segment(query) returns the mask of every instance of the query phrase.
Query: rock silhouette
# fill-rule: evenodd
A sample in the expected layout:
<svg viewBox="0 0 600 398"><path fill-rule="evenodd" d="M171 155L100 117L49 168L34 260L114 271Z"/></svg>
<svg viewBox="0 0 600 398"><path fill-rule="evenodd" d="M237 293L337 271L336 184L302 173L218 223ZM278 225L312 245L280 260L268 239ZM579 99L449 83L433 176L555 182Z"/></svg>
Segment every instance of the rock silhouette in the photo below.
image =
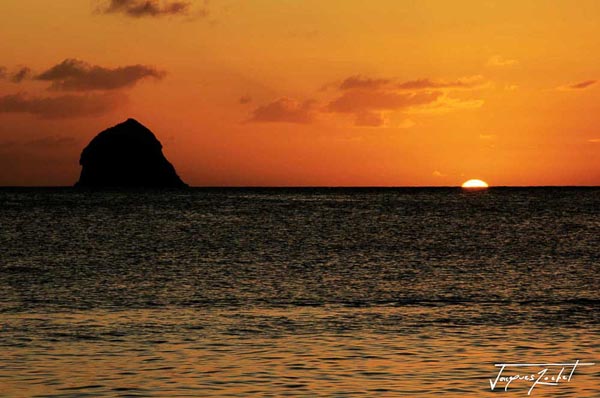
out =
<svg viewBox="0 0 600 398"><path fill-rule="evenodd" d="M163 155L161 143L150 130L134 119L129 119L124 122L99 133L82 152L80 162L82 169L79 181L75 185L76 187L97 188L182 188L187 186L180 178L172 165Z"/></svg>

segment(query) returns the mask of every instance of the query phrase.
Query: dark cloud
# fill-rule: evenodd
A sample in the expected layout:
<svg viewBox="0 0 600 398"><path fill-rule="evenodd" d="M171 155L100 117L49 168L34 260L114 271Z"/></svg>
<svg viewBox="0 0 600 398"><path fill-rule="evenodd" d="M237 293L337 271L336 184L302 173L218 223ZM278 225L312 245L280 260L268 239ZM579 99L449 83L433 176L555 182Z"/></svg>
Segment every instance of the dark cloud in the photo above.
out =
<svg viewBox="0 0 600 398"><path fill-rule="evenodd" d="M111 95L66 95L54 97L46 97L28 96L21 94L0 96L0 113L28 113L43 118L51 119L96 116L106 113L116 108L119 104L123 102L123 97Z"/></svg>
<svg viewBox="0 0 600 398"><path fill-rule="evenodd" d="M435 80L427 78L408 81L398 84L398 89L409 90L428 90L435 89L433 90L446 89L472 89L484 86L486 83L485 79L481 76L472 76L451 81Z"/></svg>
<svg viewBox="0 0 600 398"><path fill-rule="evenodd" d="M583 81L575 83L571 83L561 86L557 87L556 90L561 91L569 91L584 90L589 88L594 85L599 81L597 80L585 80L587 81Z"/></svg>
<svg viewBox="0 0 600 398"><path fill-rule="evenodd" d="M313 101L299 102L290 98L284 97L265 105L259 107L254 110L252 115L248 121L251 122L280 122L304 124L311 123L314 119L314 105Z"/></svg>
<svg viewBox="0 0 600 398"><path fill-rule="evenodd" d="M375 89L380 88L390 83L390 80L384 79L368 78L360 75L357 75L346 78L340 85L339 88L343 90L354 89L360 88L361 89Z"/></svg>
<svg viewBox="0 0 600 398"><path fill-rule="evenodd" d="M189 15L191 8L191 1L175 0L165 0L161 1L157 0L112 0L101 10L105 13L118 13L137 18L146 17L174 16L179 15ZM206 14L206 9L202 11Z"/></svg>
<svg viewBox="0 0 600 398"><path fill-rule="evenodd" d="M571 89L584 89L589 87L593 85L598 81L595 80L589 80L581 82L567 86Z"/></svg>
<svg viewBox="0 0 600 398"><path fill-rule="evenodd" d="M252 102L252 98L249 96L243 96L239 98L239 103L243 105Z"/></svg>
<svg viewBox="0 0 600 398"><path fill-rule="evenodd" d="M20 69L11 75L10 80L15 83L20 83L31 75L31 69L27 67L21 67Z"/></svg>
<svg viewBox="0 0 600 398"><path fill-rule="evenodd" d="M51 82L50 88L54 90L67 91L111 90L134 86L139 81L146 78L161 79L165 76L165 72L161 71L149 66L141 65L135 65L113 68L108 68L94 65L75 59L68 59L35 77L38 80Z"/></svg>
<svg viewBox="0 0 600 398"><path fill-rule="evenodd" d="M360 75L355 75L347 78L337 87L341 90L364 89L397 89L414 91L419 90L463 89L470 89L482 87L488 82L480 75L460 78L455 80L439 80L427 78L408 81L400 83L396 79L372 78Z"/></svg>

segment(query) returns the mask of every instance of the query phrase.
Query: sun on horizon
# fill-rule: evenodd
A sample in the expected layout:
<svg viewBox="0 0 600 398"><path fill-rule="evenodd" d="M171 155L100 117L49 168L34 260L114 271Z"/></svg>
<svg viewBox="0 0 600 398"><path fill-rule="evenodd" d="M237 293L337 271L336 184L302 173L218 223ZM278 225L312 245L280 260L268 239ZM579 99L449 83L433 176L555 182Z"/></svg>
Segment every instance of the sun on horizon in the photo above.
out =
<svg viewBox="0 0 600 398"><path fill-rule="evenodd" d="M467 181L466 181L462 184L462 188L469 189L484 189L489 187L488 183L482 180L478 179L471 179Z"/></svg>

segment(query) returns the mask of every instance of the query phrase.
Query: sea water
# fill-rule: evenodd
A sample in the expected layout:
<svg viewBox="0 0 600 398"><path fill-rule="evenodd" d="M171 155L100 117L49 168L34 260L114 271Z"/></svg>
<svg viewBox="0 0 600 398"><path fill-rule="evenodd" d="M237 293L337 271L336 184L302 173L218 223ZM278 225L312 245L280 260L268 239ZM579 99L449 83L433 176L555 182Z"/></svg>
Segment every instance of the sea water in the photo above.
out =
<svg viewBox="0 0 600 398"><path fill-rule="evenodd" d="M527 397L532 381L498 382L492 391L501 364L597 363L600 358L600 188L493 188L481 191L446 189L196 189L182 191L81 191L66 189L0 189L0 397L160 396L167 397L323 396L328 397L380 396ZM577 367L570 380L553 385L536 385L530 394L539 397L600 397L600 364ZM544 367L506 369L502 376L537 373Z"/></svg>

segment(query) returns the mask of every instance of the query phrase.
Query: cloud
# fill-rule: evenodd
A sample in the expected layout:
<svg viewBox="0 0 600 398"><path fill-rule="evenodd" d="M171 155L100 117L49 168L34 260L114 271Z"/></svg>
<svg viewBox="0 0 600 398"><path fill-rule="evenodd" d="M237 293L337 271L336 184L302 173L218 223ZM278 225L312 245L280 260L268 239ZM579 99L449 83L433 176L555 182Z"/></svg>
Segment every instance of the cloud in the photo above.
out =
<svg viewBox="0 0 600 398"><path fill-rule="evenodd" d="M595 84L598 81L594 80L590 80L586 81L571 85L570 88L575 89L584 89L590 86Z"/></svg>
<svg viewBox="0 0 600 398"><path fill-rule="evenodd" d="M390 79L381 79L369 78L359 75L347 77L339 86L340 90L357 89L375 89L380 88L390 83Z"/></svg>
<svg viewBox="0 0 600 398"><path fill-rule="evenodd" d="M11 75L10 80L15 83L20 83L31 75L31 69L27 67L22 67L17 71Z"/></svg>
<svg viewBox="0 0 600 398"><path fill-rule="evenodd" d="M436 91L425 91L409 92L380 88L386 84L381 80L365 79L361 79L359 84L351 84L355 88L349 89L347 85L342 91L341 95L334 99L325 107L324 111L332 113L345 114L353 114L355 119L354 126L363 127L383 127L388 126L383 116L383 112L401 111L405 111L411 108L425 105L433 103L442 95L442 92Z"/></svg>
<svg viewBox="0 0 600 398"><path fill-rule="evenodd" d="M366 89L372 90L379 89L384 89L393 90L398 89L411 91L420 90L466 89L475 89L487 86L489 83L482 75L468 76L453 80L446 80L425 78L400 82L396 79L378 78L372 78L361 75L355 75L347 78L335 87L341 90ZM332 87L329 83L325 88Z"/></svg>
<svg viewBox="0 0 600 398"><path fill-rule="evenodd" d="M254 110L249 121L307 123L314 121L317 114L322 113L354 116L354 126L363 127L388 127L388 119L395 119L392 114L396 112L409 113L443 113L463 109L473 109L481 107L485 101L478 99L462 99L450 97L450 93L455 90L466 91L487 87L490 83L480 75L450 80L420 79L398 83L398 79L376 78L360 75L353 75L343 80L326 84L319 92L326 92L327 99L323 100L323 105L317 106L311 101L302 103L288 98L282 98ZM394 128L410 128L416 124L410 120L406 120Z"/></svg>
<svg viewBox="0 0 600 398"><path fill-rule="evenodd" d="M6 78L7 74L7 68L5 67L1 67L0 65L0 79L2 79Z"/></svg>
<svg viewBox="0 0 600 398"><path fill-rule="evenodd" d="M243 105L247 104L251 102L252 102L252 97L248 96L243 96L239 98L239 103Z"/></svg>
<svg viewBox="0 0 600 398"><path fill-rule="evenodd" d="M462 99L451 97L445 95L437 98L437 100L419 107L412 108L406 111L407 113L414 114L442 114L462 110L471 110L480 108L484 105L485 101L480 99Z"/></svg>
<svg viewBox="0 0 600 398"><path fill-rule="evenodd" d="M559 91L563 91L580 90L586 89L597 83L597 80L587 80L581 82L564 85L557 88Z"/></svg>
<svg viewBox="0 0 600 398"><path fill-rule="evenodd" d="M402 110L413 106L422 105L434 102L441 94L440 92L402 93L384 90L353 90L344 92L341 96L331 101L327 107L328 111L336 113L350 113L359 114L367 111Z"/></svg>
<svg viewBox="0 0 600 398"><path fill-rule="evenodd" d="M492 67L505 67L514 66L519 64L519 61L512 59L505 58L500 55L492 55L488 60L486 64L487 66Z"/></svg>
<svg viewBox="0 0 600 398"><path fill-rule="evenodd" d="M66 136L45 136L26 142L25 145L35 148L40 148L44 149L49 148L56 148L60 147L71 146L77 143L77 141L75 138Z"/></svg>
<svg viewBox="0 0 600 398"><path fill-rule="evenodd" d="M356 115L355 125L361 127L381 127L385 125L385 120L381 112L363 112Z"/></svg>
<svg viewBox="0 0 600 398"><path fill-rule="evenodd" d="M588 140L588 142L593 143L600 143L600 138L592 138Z"/></svg>
<svg viewBox="0 0 600 398"><path fill-rule="evenodd" d="M65 147L73 146L78 142L75 138L66 136L59 136L54 135L50 136L45 136L37 138L27 141L8 141L0 142L0 149L10 149L19 147L44 150L45 149L55 149Z"/></svg>
<svg viewBox="0 0 600 398"><path fill-rule="evenodd" d="M141 65L135 65L113 68L114 69L94 65L75 59L66 59L61 63L54 66L34 78L38 80L51 82L50 89L60 91L113 90L133 86L142 79L151 78L159 80L165 77L165 72L161 71L149 66Z"/></svg>
<svg viewBox="0 0 600 398"><path fill-rule="evenodd" d="M435 177L442 178L447 176L447 175L443 173L438 170L434 170L436 171L433 171L432 175Z"/></svg>
<svg viewBox="0 0 600 398"><path fill-rule="evenodd" d="M365 112L355 114L354 126L359 127L392 127L400 129L408 129L413 127L417 124L415 122L409 119L402 120L400 123L395 124L391 124L386 112L365 111Z"/></svg>
<svg viewBox="0 0 600 398"><path fill-rule="evenodd" d="M119 104L123 102L124 98L112 95L66 95L54 97L48 97L28 96L21 94L0 96L0 113L27 113L42 118L49 119L70 118L96 116L106 113L116 108Z"/></svg>
<svg viewBox="0 0 600 398"><path fill-rule="evenodd" d="M456 89L472 89L485 87L488 83L481 75L476 75L474 76L465 77L449 81L442 80L420 79L400 83L397 87L404 90L425 90Z"/></svg>
<svg viewBox="0 0 600 398"><path fill-rule="evenodd" d="M189 15L191 10L191 2L182 0L111 0L101 11L106 14L117 13L136 18L147 17L176 16L179 15ZM201 14L206 15L207 13L206 9L203 9Z"/></svg>
<svg viewBox="0 0 600 398"><path fill-rule="evenodd" d="M310 101L300 102L290 98L284 97L262 106L260 106L254 110L248 122L279 122L303 124L311 123L314 119L314 102Z"/></svg>

